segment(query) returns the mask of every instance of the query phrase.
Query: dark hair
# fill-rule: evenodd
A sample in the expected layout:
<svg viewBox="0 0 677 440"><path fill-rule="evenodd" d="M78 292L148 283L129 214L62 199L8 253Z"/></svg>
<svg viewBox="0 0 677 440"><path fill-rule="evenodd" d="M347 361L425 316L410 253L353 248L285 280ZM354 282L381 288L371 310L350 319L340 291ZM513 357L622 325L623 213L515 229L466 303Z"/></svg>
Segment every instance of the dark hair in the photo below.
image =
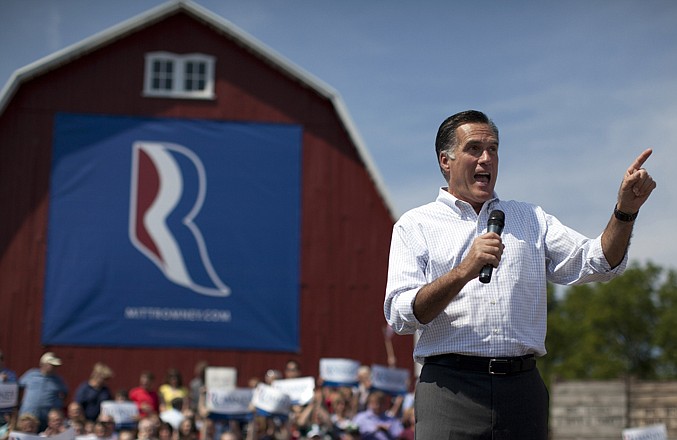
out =
<svg viewBox="0 0 677 440"><path fill-rule="evenodd" d="M165 382L168 383L170 382L170 379L175 378L177 381L177 386L180 386L179 387L183 385L182 379L182 375L181 374L177 368L172 367L168 369L166 375Z"/></svg>
<svg viewBox="0 0 677 440"><path fill-rule="evenodd" d="M497 139L499 135L497 127L492 120L487 117L484 113L474 110L469 110L457 113L445 119L439 127L435 142L436 155L438 162L441 152L448 151L453 159L453 150L457 147L456 129L461 126L468 123L479 123L488 124L494 133Z"/></svg>

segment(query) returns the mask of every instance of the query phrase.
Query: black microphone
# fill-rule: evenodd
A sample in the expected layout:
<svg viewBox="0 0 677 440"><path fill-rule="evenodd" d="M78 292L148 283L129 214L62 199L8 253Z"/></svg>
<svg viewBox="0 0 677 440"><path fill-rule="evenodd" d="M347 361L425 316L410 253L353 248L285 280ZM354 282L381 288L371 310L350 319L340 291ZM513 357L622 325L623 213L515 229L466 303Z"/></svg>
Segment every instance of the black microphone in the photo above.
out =
<svg viewBox="0 0 677 440"><path fill-rule="evenodd" d="M493 210L490 214L487 225L488 232L494 232L500 235L504 227L505 219L505 215L503 211L499 210ZM479 281L486 284L490 282L492 275L493 266L490 264L486 264L481 270L479 276Z"/></svg>

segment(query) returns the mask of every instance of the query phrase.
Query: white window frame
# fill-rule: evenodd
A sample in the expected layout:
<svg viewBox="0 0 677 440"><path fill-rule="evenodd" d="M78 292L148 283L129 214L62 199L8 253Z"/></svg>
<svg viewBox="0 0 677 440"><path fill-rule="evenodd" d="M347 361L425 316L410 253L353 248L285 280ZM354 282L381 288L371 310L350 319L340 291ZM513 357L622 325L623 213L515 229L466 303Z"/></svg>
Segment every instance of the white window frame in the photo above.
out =
<svg viewBox="0 0 677 440"><path fill-rule="evenodd" d="M214 73L215 57L201 53L179 54L163 51L158 51L145 54L145 64L143 96L150 97L179 98L202 99L215 99L214 88ZM185 72L186 66L190 63L204 63L205 67L205 85L204 89L198 90L186 90L185 85ZM172 89L159 89L153 88L153 81L154 77L153 66L156 61L168 62L173 64L172 80Z"/></svg>

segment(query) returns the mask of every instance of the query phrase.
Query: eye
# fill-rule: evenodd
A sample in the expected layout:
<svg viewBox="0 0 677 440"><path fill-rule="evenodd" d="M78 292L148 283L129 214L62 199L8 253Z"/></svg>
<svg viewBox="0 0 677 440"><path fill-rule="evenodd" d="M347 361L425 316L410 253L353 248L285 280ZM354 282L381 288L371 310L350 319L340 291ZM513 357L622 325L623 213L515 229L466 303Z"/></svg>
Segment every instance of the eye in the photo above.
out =
<svg viewBox="0 0 677 440"><path fill-rule="evenodd" d="M468 152L469 153L474 156L477 156L481 155L482 151L482 149L479 145L475 144L469 144L466 149Z"/></svg>

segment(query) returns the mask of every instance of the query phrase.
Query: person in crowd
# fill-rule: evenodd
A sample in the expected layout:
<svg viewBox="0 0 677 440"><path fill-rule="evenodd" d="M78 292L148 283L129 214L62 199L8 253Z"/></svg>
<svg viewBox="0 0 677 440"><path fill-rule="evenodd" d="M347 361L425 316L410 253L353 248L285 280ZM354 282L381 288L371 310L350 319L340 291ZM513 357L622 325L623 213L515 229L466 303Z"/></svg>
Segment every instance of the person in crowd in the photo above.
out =
<svg viewBox="0 0 677 440"><path fill-rule="evenodd" d="M95 436L94 432L95 426L96 421L90 420L85 419L83 427L85 437L86 436L90 436L91 437Z"/></svg>
<svg viewBox="0 0 677 440"><path fill-rule="evenodd" d="M292 409L294 417L291 421L293 427L297 429L301 434L307 433L314 428L324 433L331 432L332 428L331 416L324 404L323 388L316 386L312 400L307 404L303 406L295 405Z"/></svg>
<svg viewBox="0 0 677 440"><path fill-rule="evenodd" d="M117 440L118 436L116 429L116 424L112 415L106 414L101 413L98 417L96 422L104 427L104 434L105 438L112 440Z"/></svg>
<svg viewBox="0 0 677 440"><path fill-rule="evenodd" d="M130 401L129 394L129 390L128 390L124 388L119 388L121 389L116 390L114 397L114 401L119 402L128 402Z"/></svg>
<svg viewBox="0 0 677 440"><path fill-rule="evenodd" d="M352 420L359 430L361 438L365 440L391 440L396 438L401 434L403 427L399 419L388 414L388 410L390 406L390 397L381 391L372 391L368 398L366 410L358 413Z"/></svg>
<svg viewBox="0 0 677 440"><path fill-rule="evenodd" d="M40 424L38 429L41 431L47 428L47 418L49 410L53 408L63 408L65 399L68 393L68 388L63 379L56 372L56 368L62 365L62 361L52 352L46 352L41 357L39 363L39 367L30 369L21 376L18 382L23 394L19 414L29 413L38 417Z"/></svg>
<svg viewBox="0 0 677 440"><path fill-rule="evenodd" d="M231 431L225 431L220 435L219 440L242 440L242 437L236 433Z"/></svg>
<svg viewBox="0 0 677 440"><path fill-rule="evenodd" d="M158 429L158 440L174 440L174 432L175 430L172 424L163 421L160 425Z"/></svg>
<svg viewBox="0 0 677 440"><path fill-rule="evenodd" d="M154 377L153 373L149 371L143 371L140 375L138 386L133 388L129 391L129 400L135 402L139 410L139 415L140 419L159 413L159 400L158 393L153 389Z"/></svg>
<svg viewBox="0 0 677 440"><path fill-rule="evenodd" d="M185 417L180 423L177 431L176 440L197 440L199 432L197 428L196 422L193 417Z"/></svg>
<svg viewBox="0 0 677 440"><path fill-rule="evenodd" d="M14 431L15 425L15 419L11 411L0 411L0 440L8 440L10 432Z"/></svg>
<svg viewBox="0 0 677 440"><path fill-rule="evenodd" d="M121 429L118 433L118 440L135 440L136 438L136 434L134 430L125 428L126 429Z"/></svg>
<svg viewBox="0 0 677 440"><path fill-rule="evenodd" d="M18 418L17 422L16 431L31 434L38 434L39 432L40 422L37 416L30 413L22 413Z"/></svg>
<svg viewBox="0 0 677 440"><path fill-rule="evenodd" d="M67 429L65 416L62 410L57 408L54 408L48 411L48 417L47 428L38 435L45 437L50 437L58 435L66 431Z"/></svg>
<svg viewBox="0 0 677 440"><path fill-rule="evenodd" d="M264 378L264 383L269 385L276 380L278 380L284 378L284 376L282 372L278 370L274 369L270 369L266 371Z"/></svg>
<svg viewBox="0 0 677 440"><path fill-rule="evenodd" d="M189 397L187 388L183 385L182 376L178 369L174 368L169 368L166 375L165 382L158 388L158 392L160 404L159 405L160 411L168 410L171 406L171 402L175 399L179 398L184 403L185 407L188 407L188 401Z"/></svg>
<svg viewBox="0 0 677 440"><path fill-rule="evenodd" d="M5 440L16 424L17 408L13 407L14 408L6 408L0 409L0 440ZM17 384L17 378L16 373L5 365L4 353L0 349L0 384Z"/></svg>
<svg viewBox="0 0 677 440"><path fill-rule="evenodd" d="M358 384L357 389L355 394L357 401L357 411L364 411L367 407L367 402L368 398L371 388L371 368L367 365L361 365L358 369Z"/></svg>
<svg viewBox="0 0 677 440"><path fill-rule="evenodd" d="M113 396L107 384L109 379L113 376L113 372L111 368L103 363L97 362L94 366L92 371L88 380L80 384L76 391L75 400L82 406L85 417L89 420L96 420L99 415L102 401L113 400Z"/></svg>
<svg viewBox="0 0 677 440"><path fill-rule="evenodd" d="M255 415L254 417L247 427L246 440L290 440L291 438L290 430L288 420L275 417L268 417L261 415Z"/></svg>
<svg viewBox="0 0 677 440"><path fill-rule="evenodd" d="M610 280L622 273L626 266L628 246L637 214L657 185L642 165L653 152L649 148L637 157L625 172L610 219L600 236L589 238L565 226L538 206L516 201L499 199L495 191L499 161L499 128L482 112L470 110L450 116L439 127L435 143L437 161L447 185L439 189L436 201L409 211L402 215L393 228L384 309L387 322L398 334L418 334L413 356L423 366L416 389L416 435L419 440L447 438L545 440L548 435L548 393L536 365L535 357L544 356L547 313L547 282L569 285Z"/></svg>
<svg viewBox="0 0 677 440"><path fill-rule="evenodd" d="M17 376L15 372L7 367L5 364L4 354L2 350L0 350L0 383L17 383Z"/></svg>
<svg viewBox="0 0 677 440"><path fill-rule="evenodd" d="M332 424L332 428L333 438L340 438L341 435L355 426L352 420L356 413L355 412L352 407L352 400L339 390L338 390L332 394L331 405L331 412L330 417Z"/></svg>
<svg viewBox="0 0 677 440"><path fill-rule="evenodd" d="M174 430L178 430L180 423L184 420L185 416L182 410L184 407L184 399L180 398L174 398L168 408L160 412L160 418L163 422L167 422L172 426Z"/></svg>
<svg viewBox="0 0 677 440"><path fill-rule="evenodd" d="M208 367L208 362L203 360L197 363L194 368L194 375L189 384L189 406L196 414L198 411L200 396L205 390L206 371Z"/></svg>
<svg viewBox="0 0 677 440"><path fill-rule="evenodd" d="M84 415L84 412L81 404L74 400L69 403L66 409L66 425L69 427L76 423L81 424L84 430L84 423L86 419Z"/></svg>
<svg viewBox="0 0 677 440"><path fill-rule="evenodd" d="M98 440L115 440L118 436L113 436L109 427L107 423L97 419L94 423L93 435L94 433L93 439Z"/></svg>
<svg viewBox="0 0 677 440"><path fill-rule="evenodd" d="M409 407L403 411L402 415L401 420L403 427L403 431L399 434L398 440L415 440L415 413L413 407Z"/></svg>
<svg viewBox="0 0 677 440"><path fill-rule="evenodd" d="M158 440L157 425L154 418L150 417L144 417L139 420L138 424L137 435L137 440Z"/></svg>
<svg viewBox="0 0 677 440"><path fill-rule="evenodd" d="M288 379L301 377L301 368L300 364L297 360L291 359L286 362L285 367L283 374L285 379Z"/></svg>
<svg viewBox="0 0 677 440"><path fill-rule="evenodd" d="M219 432L223 429L221 423L217 424L213 419L209 418L203 418L196 416L193 418L195 419L198 432L198 440L218 440L217 432Z"/></svg>
<svg viewBox="0 0 677 440"><path fill-rule="evenodd" d="M85 422L77 420L72 420L74 421L67 420L67 425L68 429L71 429L76 437L83 436L86 434L85 429Z"/></svg>

